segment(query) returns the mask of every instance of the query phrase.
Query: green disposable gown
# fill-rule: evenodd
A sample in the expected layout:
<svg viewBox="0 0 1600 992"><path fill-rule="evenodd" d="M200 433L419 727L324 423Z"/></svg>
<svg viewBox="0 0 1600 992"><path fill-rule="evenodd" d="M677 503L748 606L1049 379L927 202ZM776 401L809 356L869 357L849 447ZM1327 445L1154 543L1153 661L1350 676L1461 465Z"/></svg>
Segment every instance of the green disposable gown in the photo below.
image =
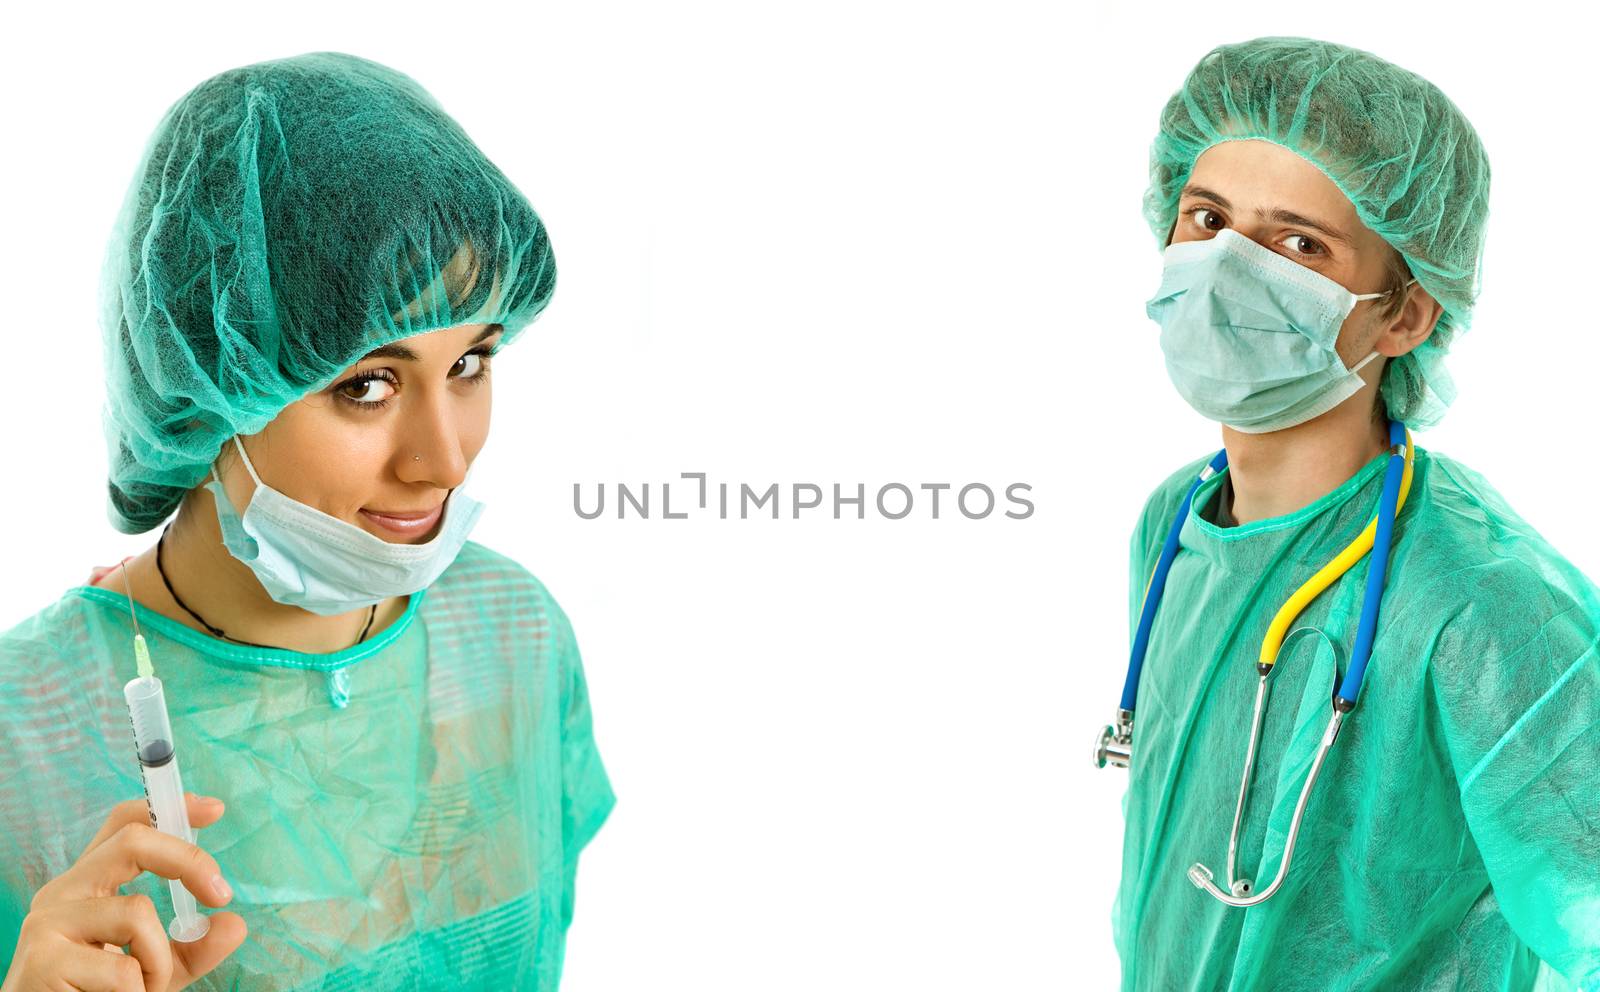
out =
<svg viewBox="0 0 1600 992"><path fill-rule="evenodd" d="M185 789L225 800L225 816L197 833L197 842L215 857L236 894L229 905L250 927L245 943L192 990L476 988L554 990L559 981L579 851L598 829L615 801L594 740L582 666L568 619L539 581L506 556L470 541L432 586L411 596L403 616L359 645L329 655L247 647L223 641L138 606L139 624L164 689ZM116 802L144 795L122 686L136 674L129 603L112 582L103 587L80 586L0 637L0 730L7 744L0 821L7 849L0 861L0 974L8 962L34 890L72 865ZM122 889L151 896L164 926L173 918L167 881L147 872Z"/></svg>
<svg viewBox="0 0 1600 992"><path fill-rule="evenodd" d="M1387 451L1328 494L1292 513L1230 527L1214 522L1225 469L1198 488L1152 629L1136 703L1120 887L1112 908L1124 990L1500 990L1600 988L1600 592L1580 570L1562 558L1477 472L1418 447L1409 497L1397 520L1374 644L1356 710L1347 717L1312 790L1286 882L1255 908L1231 908L1194 886L1185 875L1193 863L1204 862L1225 890L1228 840L1250 733L1260 646L1279 605L1362 530L1379 508ZM1263 890L1276 874L1294 807L1330 716L1332 695L1348 665L1362 604L1370 553L1308 605L1277 656L1247 810L1241 828L1237 872ZM1183 494L1211 454L1173 473L1149 498L1131 540L1130 633L1136 627L1145 588Z"/></svg>

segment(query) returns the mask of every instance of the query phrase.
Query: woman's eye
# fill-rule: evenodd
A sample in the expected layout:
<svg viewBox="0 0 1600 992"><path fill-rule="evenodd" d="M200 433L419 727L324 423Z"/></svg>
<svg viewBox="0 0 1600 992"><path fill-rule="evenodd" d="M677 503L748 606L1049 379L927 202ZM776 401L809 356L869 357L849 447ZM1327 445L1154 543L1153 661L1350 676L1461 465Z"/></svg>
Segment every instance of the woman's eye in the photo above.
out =
<svg viewBox="0 0 1600 992"><path fill-rule="evenodd" d="M382 404L394 393L393 385L383 378L375 377L350 382L340 390L346 398L358 404Z"/></svg>
<svg viewBox="0 0 1600 992"><path fill-rule="evenodd" d="M469 353L464 355L459 359L453 372L458 378L476 378L482 371L484 363L482 353Z"/></svg>

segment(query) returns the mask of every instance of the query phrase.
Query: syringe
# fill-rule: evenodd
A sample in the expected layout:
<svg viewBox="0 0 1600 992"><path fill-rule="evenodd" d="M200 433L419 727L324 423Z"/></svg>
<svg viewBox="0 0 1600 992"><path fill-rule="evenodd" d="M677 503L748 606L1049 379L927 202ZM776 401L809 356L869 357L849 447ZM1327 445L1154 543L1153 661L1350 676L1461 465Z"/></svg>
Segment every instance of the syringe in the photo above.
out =
<svg viewBox="0 0 1600 992"><path fill-rule="evenodd" d="M134 648L139 676L125 683L124 693L131 717L138 758L152 824L155 828L192 844L194 836L188 817L162 683L154 674L147 646L134 613ZM168 929L173 939L182 942L198 940L209 931L209 918L198 912L195 898L178 879L169 879L171 898L176 914ZM133 601L125 563L122 567L132 615Z"/></svg>

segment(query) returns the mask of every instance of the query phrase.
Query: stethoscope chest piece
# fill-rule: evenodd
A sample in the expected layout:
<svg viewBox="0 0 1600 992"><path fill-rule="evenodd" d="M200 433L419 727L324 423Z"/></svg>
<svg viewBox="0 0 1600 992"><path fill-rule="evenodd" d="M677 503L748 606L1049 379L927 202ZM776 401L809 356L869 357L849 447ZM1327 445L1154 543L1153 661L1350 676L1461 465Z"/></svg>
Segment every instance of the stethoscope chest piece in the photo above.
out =
<svg viewBox="0 0 1600 992"><path fill-rule="evenodd" d="M1106 726L1094 736L1092 758L1095 767L1102 768L1108 764L1123 768L1129 768L1131 759L1133 712L1129 710L1118 708L1116 716L1116 723Z"/></svg>
<svg viewBox="0 0 1600 992"><path fill-rule="evenodd" d="M1212 871L1202 863L1193 863L1186 875L1193 884L1229 906L1243 908L1261 903L1277 892L1286 877L1309 796L1346 715L1354 710L1373 641L1392 543L1394 525L1411 485L1414 446L1402 422L1389 420L1390 452L1377 514L1360 535L1285 601L1270 625L1257 662L1259 681L1246 758L1228 847L1226 891L1216 885ZM1280 864L1273 881L1257 894L1251 879L1235 877L1240 833L1261 734L1269 686L1268 680L1285 640L1303 631L1317 631L1309 626L1290 632L1288 628L1308 603L1369 552L1371 556L1352 658L1341 679L1337 669L1338 644L1323 635L1335 652L1333 709L1292 814ZM1179 548L1179 534L1200 484L1227 466L1226 450L1219 451L1191 484L1179 507L1149 581L1134 637L1123 695L1114 723L1103 727L1094 737L1092 758L1096 767L1130 767L1134 709L1139 681L1157 605L1162 597L1169 568Z"/></svg>

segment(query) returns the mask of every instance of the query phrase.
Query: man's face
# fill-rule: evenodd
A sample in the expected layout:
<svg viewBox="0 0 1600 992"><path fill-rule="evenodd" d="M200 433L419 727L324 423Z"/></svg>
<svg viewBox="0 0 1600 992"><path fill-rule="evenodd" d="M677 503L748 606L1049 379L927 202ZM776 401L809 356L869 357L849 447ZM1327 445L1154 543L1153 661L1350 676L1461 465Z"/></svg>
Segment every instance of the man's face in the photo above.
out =
<svg viewBox="0 0 1600 992"><path fill-rule="evenodd" d="M1261 140L1228 140L1212 146L1200 155L1182 193L1171 243L1208 239L1226 227L1328 278L1357 294L1384 290L1388 245L1358 219L1354 206L1330 179L1303 157L1279 145ZM1371 353L1384 325L1376 309L1387 302L1382 298L1358 302L1341 327L1335 349L1348 368ZM1358 372L1374 388L1387 362L1376 358Z"/></svg>

